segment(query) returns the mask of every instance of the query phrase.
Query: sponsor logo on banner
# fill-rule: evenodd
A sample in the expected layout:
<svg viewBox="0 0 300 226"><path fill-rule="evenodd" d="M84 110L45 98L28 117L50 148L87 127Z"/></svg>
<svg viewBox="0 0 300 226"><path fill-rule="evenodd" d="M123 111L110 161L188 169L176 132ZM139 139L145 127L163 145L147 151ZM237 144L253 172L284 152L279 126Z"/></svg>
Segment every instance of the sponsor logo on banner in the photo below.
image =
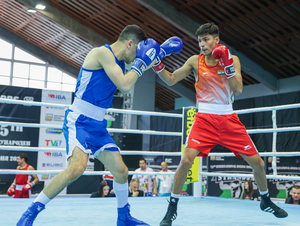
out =
<svg viewBox="0 0 300 226"><path fill-rule="evenodd" d="M49 113L48 112L45 116L45 121L52 121L53 118L53 114Z"/></svg>
<svg viewBox="0 0 300 226"><path fill-rule="evenodd" d="M196 113L196 109L194 108L184 108L184 121L183 138L183 143L184 143L185 139L187 142L187 138L192 127L194 121L194 117ZM195 158L193 163L187 174L186 182L190 183L197 182L199 177L198 178L199 164L199 159L197 158ZM185 144L182 145L182 157L184 154L185 148Z"/></svg>
<svg viewBox="0 0 300 226"><path fill-rule="evenodd" d="M64 95L54 94L48 94L48 97L52 99L65 100L66 100L66 97Z"/></svg>
<svg viewBox="0 0 300 226"><path fill-rule="evenodd" d="M63 133L63 130L62 129L48 128L46 130L47 135L48 134L54 134L58 135Z"/></svg>
<svg viewBox="0 0 300 226"><path fill-rule="evenodd" d="M42 166L45 167L52 167L63 168L63 163L42 163Z"/></svg>
<svg viewBox="0 0 300 226"><path fill-rule="evenodd" d="M19 96L5 95L0 95L0 98L4 99L19 100L20 98ZM25 101L34 101L34 97L30 96L26 96L22 99Z"/></svg>
<svg viewBox="0 0 300 226"><path fill-rule="evenodd" d="M45 140L46 144L46 146L58 147L61 146L62 142L62 140Z"/></svg>
<svg viewBox="0 0 300 226"><path fill-rule="evenodd" d="M63 157L62 153L60 152L44 152L45 156L48 157Z"/></svg>
<svg viewBox="0 0 300 226"><path fill-rule="evenodd" d="M48 180L49 179L49 175L47 174L42 174L42 180Z"/></svg>
<svg viewBox="0 0 300 226"><path fill-rule="evenodd" d="M1 156L0 157L0 161L6 161L17 162L19 156L11 156L3 155Z"/></svg>
<svg viewBox="0 0 300 226"><path fill-rule="evenodd" d="M22 99L25 101L34 101L34 97L30 96L26 96Z"/></svg>

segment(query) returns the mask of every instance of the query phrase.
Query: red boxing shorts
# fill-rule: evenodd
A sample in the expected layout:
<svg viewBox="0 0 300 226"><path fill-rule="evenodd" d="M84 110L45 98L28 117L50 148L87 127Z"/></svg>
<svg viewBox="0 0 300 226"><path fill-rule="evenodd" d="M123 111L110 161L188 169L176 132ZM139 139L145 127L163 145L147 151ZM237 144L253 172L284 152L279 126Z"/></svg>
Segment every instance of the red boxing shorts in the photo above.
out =
<svg viewBox="0 0 300 226"><path fill-rule="evenodd" d="M31 196L29 192L24 192L19 190L15 190L15 193L14 198L30 198L30 196Z"/></svg>
<svg viewBox="0 0 300 226"><path fill-rule="evenodd" d="M195 114L195 119L189 134L186 141L186 147L195 149L201 152L197 156L207 157L209 153L212 148L219 144L229 149L234 153L237 158L243 158L238 154L241 153L247 156L252 156L258 153L256 148L254 144L248 134L244 125L240 121L236 113L228 115L220 115L204 113L199 113L199 112Z"/></svg>

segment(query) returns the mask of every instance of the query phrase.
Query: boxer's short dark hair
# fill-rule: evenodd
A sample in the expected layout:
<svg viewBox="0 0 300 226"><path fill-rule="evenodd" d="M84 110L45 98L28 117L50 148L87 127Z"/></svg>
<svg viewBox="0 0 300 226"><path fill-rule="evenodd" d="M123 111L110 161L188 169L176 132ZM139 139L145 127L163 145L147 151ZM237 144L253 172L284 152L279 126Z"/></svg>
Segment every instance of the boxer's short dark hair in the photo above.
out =
<svg viewBox="0 0 300 226"><path fill-rule="evenodd" d="M146 34L143 30L143 29L136 25L129 25L125 27L121 33L118 39L118 41L122 41L122 42L130 40L134 40L132 41L137 44L138 43L143 40L145 40L147 39L147 35Z"/></svg>
<svg viewBox="0 0 300 226"><path fill-rule="evenodd" d="M215 36L219 36L219 30L218 26L211 22L212 23L206 23L201 25L197 30L195 34L197 36L203 35L207 35L207 34Z"/></svg>

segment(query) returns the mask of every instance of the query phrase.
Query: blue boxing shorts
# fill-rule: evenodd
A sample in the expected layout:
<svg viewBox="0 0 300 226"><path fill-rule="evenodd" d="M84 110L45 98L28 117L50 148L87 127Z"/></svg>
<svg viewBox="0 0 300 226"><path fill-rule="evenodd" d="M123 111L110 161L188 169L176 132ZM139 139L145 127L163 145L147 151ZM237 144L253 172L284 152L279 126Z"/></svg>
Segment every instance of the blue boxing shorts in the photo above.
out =
<svg viewBox="0 0 300 226"><path fill-rule="evenodd" d="M65 113L65 118L63 128L64 135L66 140L66 146L67 158L71 157L73 151L76 146L80 148L84 153L89 153L88 149L90 149L92 153L95 157L103 150L116 151L120 151L119 147L116 144L110 135L107 130L107 120L104 119L100 121L69 109L67 109Z"/></svg>

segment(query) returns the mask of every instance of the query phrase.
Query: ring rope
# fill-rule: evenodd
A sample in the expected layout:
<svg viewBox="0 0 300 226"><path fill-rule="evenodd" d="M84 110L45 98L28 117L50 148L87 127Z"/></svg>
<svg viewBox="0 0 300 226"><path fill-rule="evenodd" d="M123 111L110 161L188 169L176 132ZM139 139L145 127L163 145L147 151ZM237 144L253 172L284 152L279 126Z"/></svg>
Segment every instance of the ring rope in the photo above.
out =
<svg viewBox="0 0 300 226"><path fill-rule="evenodd" d="M28 175L37 174L57 174L63 171L61 170L29 170L25 171L15 170L0 170L0 174L30 174ZM199 174L203 176L216 177L220 176L223 177L244 178L253 178L253 174L251 173L247 174L227 173L219 173L203 172L199 172ZM175 172L145 172L141 173L141 172L130 171L129 170L128 175L175 175ZM266 175L267 179L272 179L293 180L300 180L300 176L295 176L275 175ZM107 171L86 171L81 175L108 175L106 174L113 175Z"/></svg>
<svg viewBox="0 0 300 226"><path fill-rule="evenodd" d="M140 111L136 110L120 109L111 108L107 109L107 112L129 114L142 115L161 116L166 117L173 117L182 118L183 116L182 114L170 113L153 112L149 111ZM0 103L15 104L25 105L30 106L46 106L50 107L69 108L70 106L71 105L58 104L42 102L30 101L15 100L9 99L4 99L0 98Z"/></svg>

